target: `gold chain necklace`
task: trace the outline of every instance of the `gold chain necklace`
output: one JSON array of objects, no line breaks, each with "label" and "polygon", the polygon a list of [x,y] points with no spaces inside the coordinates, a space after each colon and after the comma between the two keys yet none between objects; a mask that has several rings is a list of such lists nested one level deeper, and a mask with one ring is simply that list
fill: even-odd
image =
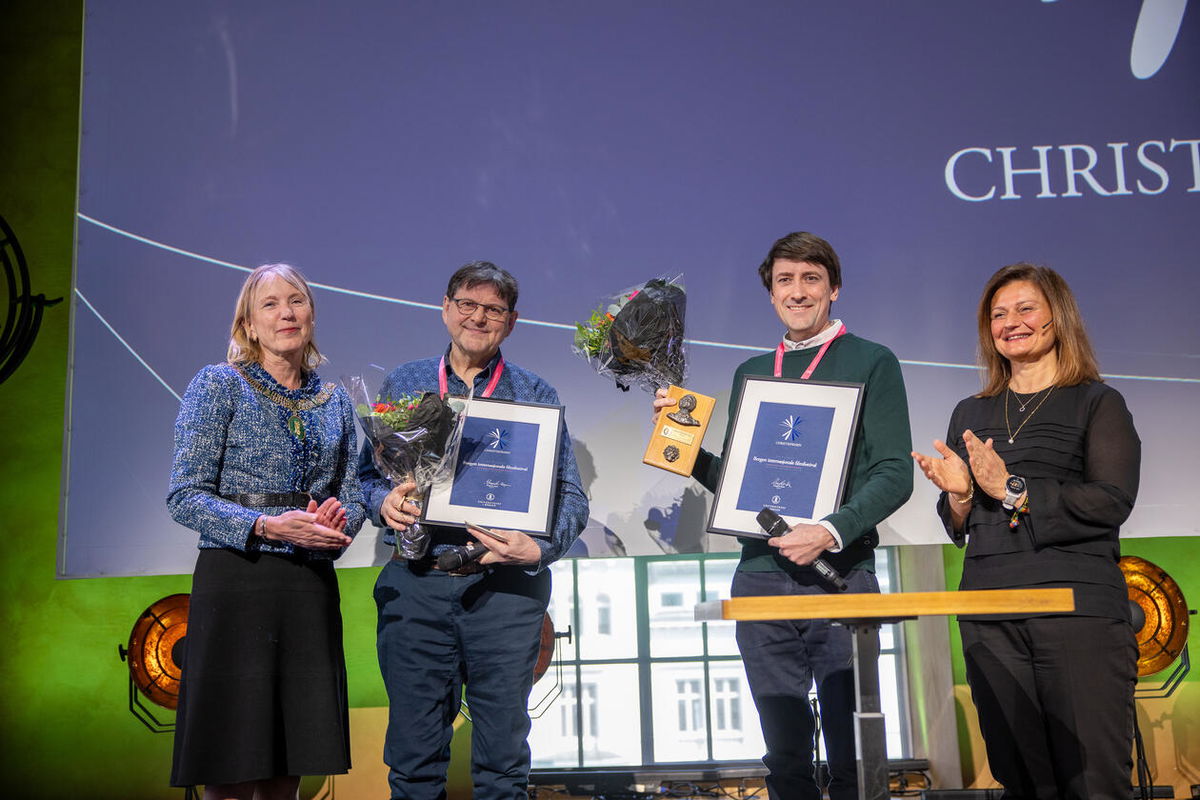
[{"label": "gold chain necklace", "polygon": [[[1045,394],[1029,414],[1020,424],[1015,431],[1012,430],[1009,419],[1008,398],[1006,394],[1005,407],[1005,416],[1006,430],[1008,433],[1008,443],[1013,444],[1016,437],[1021,430],[1048,398],[1055,387],[1052,385],[1047,390]],[[1023,412],[1025,405],[1021,405],[1020,400],[1016,398],[1016,393],[1009,388],[1007,391],[1008,395],[1013,395],[1015,401]]]},{"label": "gold chain necklace", "polygon": [[331,382],[323,384],[321,391],[312,397],[296,400],[285,396],[270,388],[251,376],[237,364],[233,367],[253,389],[277,405],[291,412],[286,425],[290,434],[303,441],[305,437],[305,426],[298,412],[311,410],[324,404],[331,398],[337,386]]},{"label": "gold chain necklace", "polygon": [[1027,407],[1037,396],[1040,392],[1035,392],[1030,394],[1027,399],[1022,399],[1021,395],[1013,390],[1009,389],[1018,405],[1019,412],[1024,413]]}]

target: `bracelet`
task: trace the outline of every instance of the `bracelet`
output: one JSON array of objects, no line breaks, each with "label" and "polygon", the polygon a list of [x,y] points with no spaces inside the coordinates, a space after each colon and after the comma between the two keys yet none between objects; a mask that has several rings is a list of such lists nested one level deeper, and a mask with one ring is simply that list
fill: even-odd
[{"label": "bracelet", "polygon": [[973,480],[970,485],[969,490],[965,497],[962,498],[954,497],[955,502],[959,504],[967,504],[973,499],[975,488]]},{"label": "bracelet", "polygon": [[266,515],[264,514],[258,518],[255,528],[255,534],[261,539],[265,540],[269,537],[266,536]]},{"label": "bracelet", "polygon": [[1019,524],[1019,518],[1021,514],[1028,513],[1029,507],[1028,493],[1026,493],[1025,497],[1021,504],[1013,510],[1013,512],[1009,522],[1010,529],[1016,529]]}]

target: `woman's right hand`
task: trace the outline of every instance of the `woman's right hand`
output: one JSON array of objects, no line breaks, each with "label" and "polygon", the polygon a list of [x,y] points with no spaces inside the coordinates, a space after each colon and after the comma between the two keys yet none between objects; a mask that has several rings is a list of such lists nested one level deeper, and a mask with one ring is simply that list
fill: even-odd
[{"label": "woman's right hand", "polygon": [[667,396],[668,392],[667,388],[663,387],[657,389],[653,403],[653,410],[652,423],[657,424],[660,415],[663,409],[673,407],[677,405],[677,400]]},{"label": "woman's right hand", "polygon": [[[310,501],[307,509],[303,511],[296,509],[287,511],[279,515],[265,517],[262,530],[264,537],[269,540],[288,542],[296,546],[308,549],[336,549],[348,546],[352,542],[351,538],[340,531],[322,524],[318,521],[319,509],[315,501]],[[323,516],[328,519],[328,508]]]},{"label": "woman's right hand", "polygon": [[951,449],[942,440],[934,440],[933,445],[941,457],[927,456],[914,451],[911,454],[918,466],[929,480],[941,490],[960,497],[965,497],[971,493],[972,485],[972,476],[968,465]]}]

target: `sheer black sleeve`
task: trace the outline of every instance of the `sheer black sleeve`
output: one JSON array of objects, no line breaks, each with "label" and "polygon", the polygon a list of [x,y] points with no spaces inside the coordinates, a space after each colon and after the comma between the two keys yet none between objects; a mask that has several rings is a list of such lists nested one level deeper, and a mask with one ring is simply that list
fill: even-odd
[{"label": "sheer black sleeve", "polygon": [[1040,546],[1063,544],[1113,535],[1130,514],[1137,494],[1140,475],[1141,443],[1123,398],[1117,391],[1101,385],[1102,389],[1094,398],[1087,421],[1084,442],[1084,466],[1082,479],[1077,481],[1037,478],[1028,480],[1029,506],[1028,525],[1035,542]]}]

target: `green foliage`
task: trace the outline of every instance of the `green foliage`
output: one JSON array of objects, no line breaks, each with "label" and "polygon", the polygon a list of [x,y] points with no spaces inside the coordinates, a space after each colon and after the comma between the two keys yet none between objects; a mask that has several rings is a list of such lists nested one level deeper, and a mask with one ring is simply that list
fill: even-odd
[{"label": "green foliage", "polygon": [[605,305],[601,306],[594,310],[586,323],[576,323],[575,347],[591,359],[599,356],[607,340],[609,329],[613,321],[613,315],[606,312]]}]

